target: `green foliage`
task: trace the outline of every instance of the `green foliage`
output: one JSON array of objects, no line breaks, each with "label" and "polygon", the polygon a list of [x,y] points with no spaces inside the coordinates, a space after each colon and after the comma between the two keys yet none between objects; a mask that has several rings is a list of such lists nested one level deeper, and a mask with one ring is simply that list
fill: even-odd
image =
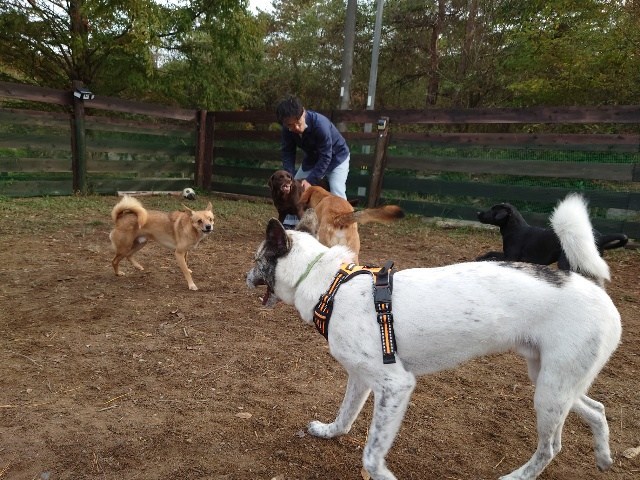
[{"label": "green foliage", "polygon": [[[535,0],[478,0],[425,2],[418,0],[386,0],[384,4],[376,100],[376,108],[422,109],[426,106],[445,107],[471,107],[557,105],[631,104],[640,103],[640,7],[638,3],[619,0],[565,0],[554,2]],[[316,108],[335,108],[338,98],[342,47],[346,6],[344,1],[336,2],[277,0],[266,40],[266,61],[258,78],[262,86],[257,106],[271,107],[284,92],[295,92]],[[367,96],[376,0],[360,0],[358,10],[351,97],[353,109],[365,109]],[[432,102],[428,101],[430,89],[434,89]]]},{"label": "green foliage", "polygon": [[[274,0],[272,13],[249,14],[247,0],[77,0],[69,3],[52,0],[14,0],[0,3],[0,79],[68,89],[72,80],[81,80],[96,93],[194,108],[234,110],[241,108],[271,110],[285,93],[296,93],[311,107],[326,110],[338,107],[346,10],[345,0]],[[385,0],[384,5],[376,97],[376,109],[421,109],[427,107],[495,107],[553,105],[640,104],[640,2],[619,0],[560,0],[552,3],[539,0]],[[358,0],[351,95],[351,109],[366,108],[373,35],[377,0]]]},{"label": "green foliage", "polygon": [[18,80],[58,88],[68,88],[72,80],[78,80],[110,94],[125,90],[125,82],[134,82],[148,73],[151,66],[151,49],[159,44],[159,33],[162,29],[162,9],[150,0],[81,0],[63,3],[46,0],[17,0],[4,3],[0,8],[0,63],[12,67],[5,72]]},{"label": "green foliage", "polygon": [[637,103],[640,90],[637,83],[640,58],[636,57],[640,38],[638,17],[633,12],[632,2],[589,0],[566,0],[552,3],[535,1],[519,2],[504,2],[503,14],[505,18],[503,26],[508,33],[505,43],[505,58],[501,65],[505,81],[504,87],[512,94],[511,103],[518,106],[542,105]]},{"label": "green foliage", "polygon": [[72,80],[80,80],[97,93],[203,108],[231,108],[244,101],[251,90],[248,75],[260,59],[260,43],[261,33],[258,21],[247,12],[247,0],[222,0],[213,2],[204,0],[165,2],[149,0],[80,0],[62,3],[52,0],[17,0],[0,4],[0,69],[3,78],[57,88],[69,88]]},{"label": "green foliage", "polygon": [[265,61],[255,76],[258,96],[250,106],[270,110],[274,109],[277,101],[287,93],[297,94],[312,109],[331,109],[336,107],[338,101],[340,74],[344,41],[344,26],[345,2],[341,0],[322,1],[318,0],[274,0],[274,14],[265,18],[267,29],[264,41]]},{"label": "green foliage", "polygon": [[210,110],[234,109],[239,105],[250,103],[250,99],[255,93],[254,77],[262,59],[261,40],[265,28],[257,19],[246,12],[246,1],[228,0],[223,2],[203,2],[214,5],[194,18],[183,17],[178,19],[174,28],[181,33],[172,38],[164,44],[162,63],[157,72],[157,83],[154,87],[154,92],[162,98],[173,98],[179,105]]}]

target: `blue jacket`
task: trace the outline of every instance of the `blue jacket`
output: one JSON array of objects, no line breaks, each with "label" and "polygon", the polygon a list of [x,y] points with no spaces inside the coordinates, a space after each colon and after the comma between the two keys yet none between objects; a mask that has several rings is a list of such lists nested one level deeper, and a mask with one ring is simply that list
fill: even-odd
[{"label": "blue jacket", "polygon": [[313,170],[305,179],[311,184],[315,186],[326,173],[331,171],[348,158],[350,154],[346,141],[330,120],[326,117],[314,111],[306,110],[306,121],[307,127],[301,135],[290,131],[283,126],[281,147],[283,168],[293,175],[295,174],[295,166],[296,148],[301,148],[305,154],[302,163],[302,169],[306,171]]}]

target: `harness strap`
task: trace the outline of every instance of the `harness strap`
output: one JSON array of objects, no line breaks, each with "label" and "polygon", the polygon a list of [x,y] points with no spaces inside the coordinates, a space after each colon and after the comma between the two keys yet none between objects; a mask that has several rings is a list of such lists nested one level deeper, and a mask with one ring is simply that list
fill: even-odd
[{"label": "harness strap", "polygon": [[320,298],[314,309],[313,321],[318,331],[328,340],[328,326],[330,317],[332,313],[334,296],[341,284],[353,276],[360,273],[369,273],[364,266],[358,266],[351,263],[349,264],[342,264],[339,270],[334,277],[328,289]]},{"label": "harness strap", "polygon": [[377,314],[377,318],[380,329],[382,343],[383,363],[386,364],[395,363],[395,355],[397,348],[393,326],[393,318],[391,302],[393,266],[393,261],[387,261],[383,267],[374,275],[375,279],[374,294],[374,302]]},{"label": "harness strap", "polygon": [[313,320],[317,330],[327,339],[329,323],[333,308],[334,297],[340,285],[357,275],[363,273],[367,273],[373,276],[374,284],[373,294],[381,336],[383,359],[384,364],[395,363],[395,355],[397,349],[393,327],[393,316],[391,310],[391,298],[392,288],[393,262],[388,260],[383,267],[358,266],[352,263],[348,264],[342,264],[339,270],[334,277],[329,288],[320,298],[314,309]]}]

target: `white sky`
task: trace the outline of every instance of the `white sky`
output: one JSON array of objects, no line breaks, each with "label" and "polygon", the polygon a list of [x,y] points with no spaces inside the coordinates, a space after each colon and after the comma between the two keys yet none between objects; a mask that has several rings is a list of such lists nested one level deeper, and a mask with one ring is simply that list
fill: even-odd
[{"label": "white sky", "polygon": [[263,11],[270,12],[272,11],[272,0],[249,0],[250,7],[250,11],[257,12],[257,8]]}]

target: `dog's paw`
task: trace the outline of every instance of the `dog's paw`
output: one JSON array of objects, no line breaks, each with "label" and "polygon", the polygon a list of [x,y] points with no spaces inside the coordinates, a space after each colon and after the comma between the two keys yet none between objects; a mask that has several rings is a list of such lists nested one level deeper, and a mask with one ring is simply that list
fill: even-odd
[{"label": "dog's paw", "polygon": [[117,272],[116,275],[119,276],[125,276],[125,273],[120,271],[121,272]]},{"label": "dog's paw", "polygon": [[597,466],[599,470],[603,472],[609,470],[613,464],[613,461],[611,457],[607,454],[601,458],[597,458],[596,461]]},{"label": "dog's paw", "polygon": [[193,291],[197,291],[198,289],[198,288],[195,284],[191,284],[190,286],[189,284],[189,289]]},{"label": "dog's paw", "polygon": [[328,424],[317,421],[311,421],[308,425],[307,429],[309,433],[314,436],[322,438],[331,438],[339,434],[335,426],[335,423]]},{"label": "dog's paw", "polygon": [[522,473],[523,467],[522,467],[517,470],[506,475],[499,477],[499,480],[527,480],[531,477],[530,476],[526,476]]}]

